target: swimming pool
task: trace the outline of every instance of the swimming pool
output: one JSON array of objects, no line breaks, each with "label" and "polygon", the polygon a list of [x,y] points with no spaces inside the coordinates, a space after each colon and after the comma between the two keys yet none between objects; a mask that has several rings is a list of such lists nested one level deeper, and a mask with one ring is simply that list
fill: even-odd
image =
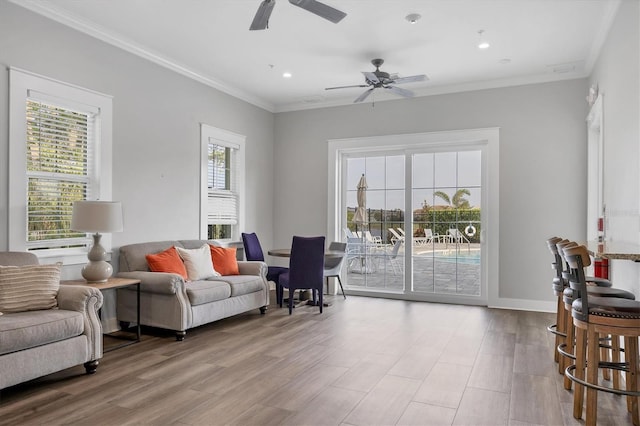
[{"label": "swimming pool", "polygon": [[433,252],[428,252],[417,255],[415,257],[424,259],[425,258],[431,258],[437,261],[451,263],[459,263],[473,265],[480,265],[481,255],[480,250],[474,250],[468,251],[463,249],[458,251],[454,250],[437,250]]}]

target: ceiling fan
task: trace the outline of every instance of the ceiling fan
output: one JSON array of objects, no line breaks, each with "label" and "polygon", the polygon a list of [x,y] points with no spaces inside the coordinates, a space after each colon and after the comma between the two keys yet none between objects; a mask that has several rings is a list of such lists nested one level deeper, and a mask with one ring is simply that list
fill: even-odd
[{"label": "ceiling fan", "polygon": [[[347,14],[318,1],[314,0],[289,0],[290,3],[303,9],[315,14],[332,22],[337,23],[343,19]],[[274,0],[263,0],[258,9],[250,27],[250,30],[263,30],[268,28],[268,22],[276,1]]]},{"label": "ceiling fan", "polygon": [[341,89],[345,88],[362,87],[371,87],[354,100],[354,104],[364,101],[375,89],[380,88],[388,89],[395,94],[405,97],[412,97],[415,95],[412,91],[395,86],[395,84],[399,84],[429,80],[425,74],[405,77],[399,77],[379,70],[379,67],[384,63],[384,59],[374,59],[370,62],[377,68],[372,72],[361,72],[365,77],[365,84],[334,87],[325,88],[325,90]]}]

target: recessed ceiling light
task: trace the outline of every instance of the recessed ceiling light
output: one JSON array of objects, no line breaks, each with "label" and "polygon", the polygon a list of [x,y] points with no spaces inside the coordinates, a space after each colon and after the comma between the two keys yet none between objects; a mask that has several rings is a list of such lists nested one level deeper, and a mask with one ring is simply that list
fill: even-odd
[{"label": "recessed ceiling light", "polygon": [[282,75],[283,78],[291,78],[292,76],[293,75],[289,72],[284,72]]},{"label": "recessed ceiling light", "polygon": [[421,15],[416,13],[410,13],[412,14],[408,14],[405,18],[410,24],[415,24],[421,17]]},{"label": "recessed ceiling light", "polygon": [[490,44],[483,38],[484,30],[480,30],[478,31],[479,37],[478,48],[481,49],[486,49],[490,47]]}]

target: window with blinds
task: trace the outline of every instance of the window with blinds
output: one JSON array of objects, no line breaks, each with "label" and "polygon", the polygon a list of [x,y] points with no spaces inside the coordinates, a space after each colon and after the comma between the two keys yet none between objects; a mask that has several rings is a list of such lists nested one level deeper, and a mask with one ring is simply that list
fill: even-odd
[{"label": "window with blinds", "polygon": [[[112,97],[98,92],[10,66],[9,73],[9,149],[8,243],[10,251],[34,251],[43,263],[61,262],[66,265],[86,263],[86,247],[91,244],[91,236],[70,230],[73,203],[78,200],[91,199],[110,200],[112,193],[112,122],[113,112]],[[111,236],[107,233],[100,242],[108,252],[111,248]]]},{"label": "window with blinds", "polygon": [[93,140],[94,114],[80,112],[32,99],[26,99],[26,142],[27,200],[27,245],[30,249],[71,247],[86,245],[86,234],[72,231],[70,227],[73,202],[90,198],[91,192],[90,172],[92,151],[90,141]]},{"label": "window with blinds", "polygon": [[207,223],[209,227],[208,237],[216,239],[231,238],[231,227],[238,224],[238,201],[239,197],[237,185],[237,156],[238,146],[221,142],[210,138],[208,145],[207,181],[208,193]]}]

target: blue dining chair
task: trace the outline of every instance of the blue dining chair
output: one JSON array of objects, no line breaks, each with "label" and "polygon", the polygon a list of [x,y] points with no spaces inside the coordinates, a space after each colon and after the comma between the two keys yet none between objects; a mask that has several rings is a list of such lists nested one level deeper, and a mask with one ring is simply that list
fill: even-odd
[{"label": "blue dining chair", "polygon": [[[281,296],[285,287],[289,290],[289,314],[292,315],[293,303],[293,295],[296,289],[311,289],[313,293],[313,302],[316,303],[316,293],[319,299],[318,305],[321,313],[323,312],[324,251],[325,240],[325,236],[315,237],[304,237],[294,236],[292,243],[289,270],[280,275],[279,284],[281,287]],[[281,308],[283,296],[278,300]]]},{"label": "blue dining chair", "polygon": [[[246,260],[251,261],[260,261],[264,262],[264,258],[263,251],[256,233],[242,233],[242,237]],[[273,281],[276,285],[276,300],[279,301],[282,297],[282,288],[279,284],[279,279],[280,275],[289,269],[285,267],[273,266],[268,266],[268,269],[266,279],[269,281]]]}]

